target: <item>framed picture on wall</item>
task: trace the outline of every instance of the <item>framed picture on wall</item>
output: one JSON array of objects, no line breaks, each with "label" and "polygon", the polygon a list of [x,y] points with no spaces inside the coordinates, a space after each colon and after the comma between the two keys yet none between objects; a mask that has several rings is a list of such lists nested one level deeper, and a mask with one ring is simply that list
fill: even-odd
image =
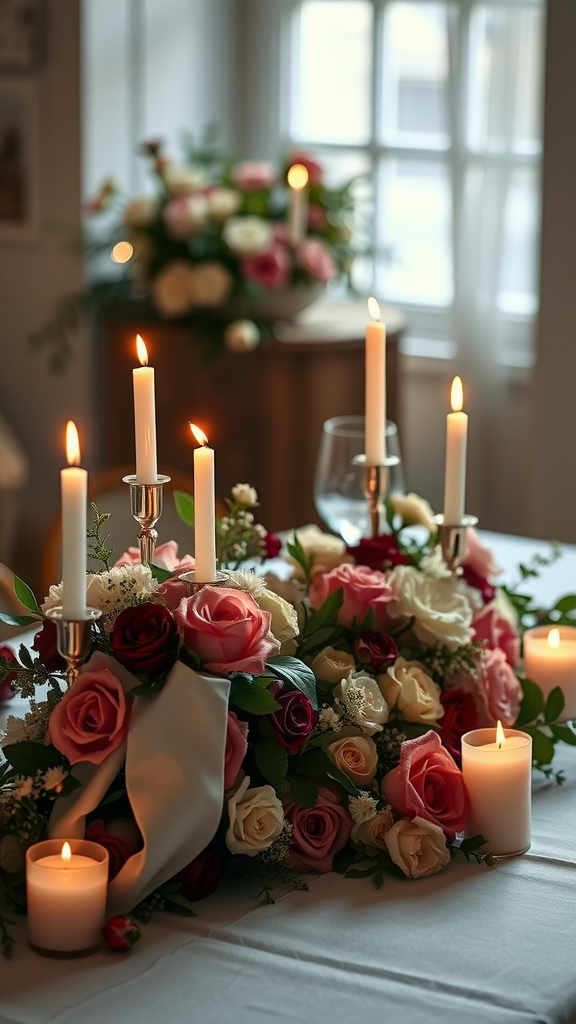
[{"label": "framed picture on wall", "polygon": [[36,95],[34,83],[21,79],[0,79],[0,238],[28,238],[37,230],[37,155],[36,116]]},{"label": "framed picture on wall", "polygon": [[44,58],[46,30],[46,13],[45,0],[0,0],[0,73],[30,73],[36,70]]}]

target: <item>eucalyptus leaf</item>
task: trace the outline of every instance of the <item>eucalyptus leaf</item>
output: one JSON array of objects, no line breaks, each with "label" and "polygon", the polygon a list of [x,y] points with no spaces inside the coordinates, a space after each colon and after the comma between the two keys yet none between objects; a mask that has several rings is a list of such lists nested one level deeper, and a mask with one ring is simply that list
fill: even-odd
[{"label": "eucalyptus leaf", "polygon": [[19,601],[27,608],[39,616],[43,615],[42,614],[35,596],[31,589],[26,583],[16,576],[14,579],[14,589]]},{"label": "eucalyptus leaf", "polygon": [[192,495],[184,491],[178,490],[174,490],[173,494],[176,510],[181,520],[188,526],[194,526],[195,516],[195,510],[194,499]]}]

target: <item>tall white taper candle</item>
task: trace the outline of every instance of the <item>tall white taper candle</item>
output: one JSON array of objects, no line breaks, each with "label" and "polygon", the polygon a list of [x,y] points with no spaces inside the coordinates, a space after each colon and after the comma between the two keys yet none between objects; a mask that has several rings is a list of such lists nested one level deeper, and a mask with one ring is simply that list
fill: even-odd
[{"label": "tall white taper candle", "polygon": [[444,524],[453,526],[460,525],[464,516],[466,471],[466,461],[468,417],[462,410],[463,402],[462,380],[457,375],[452,382],[451,397],[452,412],[447,417],[445,481],[444,508]]},{"label": "tall white taper candle", "polygon": [[155,412],[155,388],[154,369],[148,366],[148,356],[146,346],[138,334],[136,340],[138,357],[142,365],[133,371],[134,408],[136,459],[136,482],[143,483],[157,483],[156,421]]},{"label": "tall white taper candle", "polygon": [[206,436],[196,425],[190,424],[191,429],[200,446],[194,450],[194,501],[195,545],[195,582],[208,583],[216,580],[215,504],[214,469],[214,451],[208,445]]},{"label": "tall white taper candle", "polygon": [[86,618],[86,565],[87,559],[86,540],[87,498],[87,471],[79,467],[80,457],[80,448],[77,429],[73,421],[68,421],[66,429],[66,453],[69,466],[61,471],[62,546],[63,582],[62,613],[64,620],[82,620]]},{"label": "tall white taper candle", "polygon": [[384,465],[386,453],[385,436],[385,399],[386,377],[385,365],[386,347],[386,334],[385,325],[380,322],[380,308],[378,303],[372,296],[368,301],[368,309],[374,321],[366,325],[365,344],[365,445],[366,463],[370,466]]}]

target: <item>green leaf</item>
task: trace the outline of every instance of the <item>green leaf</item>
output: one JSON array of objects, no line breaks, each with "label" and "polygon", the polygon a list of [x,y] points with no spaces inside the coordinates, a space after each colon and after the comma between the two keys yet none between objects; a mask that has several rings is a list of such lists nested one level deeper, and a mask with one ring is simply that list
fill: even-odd
[{"label": "green leaf", "polygon": [[544,720],[547,725],[554,722],[560,717],[565,705],[565,699],[562,690],[559,686],[555,686],[548,695],[544,708]]},{"label": "green leaf", "polygon": [[382,886],[384,881],[382,871],[377,871],[379,872],[374,873],[372,877],[372,883],[378,891]]},{"label": "green leaf", "polygon": [[351,795],[356,795],[358,791],[347,775],[334,765],[325,751],[320,748],[316,747],[306,749],[299,759],[297,766],[298,773],[307,776],[320,776],[325,775],[338,783],[345,791]]},{"label": "green leaf", "polygon": [[333,870],[338,873],[345,874],[351,866],[356,860],[356,853],[350,846],[346,846],[336,854],[333,861]]},{"label": "green leaf", "polygon": [[26,740],[17,743],[5,745],[3,749],[4,755],[17,774],[24,776],[34,776],[37,771],[44,771],[50,768],[63,766],[67,763],[65,758],[54,746],[32,741]]},{"label": "green leaf", "polygon": [[177,513],[182,521],[189,526],[194,526],[195,516],[195,512],[194,499],[192,495],[186,492],[179,490],[174,490],[173,495]]},{"label": "green leaf", "polygon": [[281,745],[275,736],[265,736],[255,746],[253,752],[257,766],[264,777],[279,794],[285,779],[288,767],[288,758],[286,749]]},{"label": "green leaf", "polygon": [[345,877],[348,878],[365,878],[374,875],[375,871],[375,866],[374,864],[369,867],[362,869],[351,868],[346,872]]},{"label": "green leaf", "polygon": [[576,610],[576,594],[572,594],[565,596],[556,602],[553,609],[562,613],[572,612]]},{"label": "green leaf", "polygon": [[165,582],[167,580],[172,578],[173,573],[157,565],[151,563],[149,566],[150,571],[153,578],[154,579],[161,583]]},{"label": "green leaf", "polygon": [[351,795],[356,795],[358,790],[354,783],[350,780],[348,776],[338,768],[330,760],[329,763],[326,767],[325,772],[327,776],[337,782],[345,791]]},{"label": "green leaf", "polygon": [[339,588],[328,596],[316,613],[309,618],[302,632],[302,637],[307,637],[316,632],[319,628],[329,626],[333,627],[335,625],[339,611],[343,603],[344,597],[344,593],[343,588]]},{"label": "green leaf", "polygon": [[365,617],[361,623],[359,628],[359,632],[373,629],[375,624],[375,617],[374,608],[370,607]]},{"label": "green leaf", "polygon": [[550,726],[550,730],[555,738],[570,745],[576,746],[576,733],[568,724],[554,724]]},{"label": "green leaf", "polygon": [[39,621],[37,616],[32,616],[16,614],[12,614],[5,612],[0,612],[0,621],[1,621],[10,626],[18,627],[28,625],[35,624]]},{"label": "green leaf", "polygon": [[304,550],[299,540],[296,532],[294,532],[292,541],[287,541],[287,550],[290,555],[302,569],[306,578],[308,578],[312,565],[314,556],[308,556]]},{"label": "green leaf", "polygon": [[271,692],[264,686],[260,685],[256,679],[251,683],[244,679],[232,680],[230,695],[230,702],[242,710],[250,714],[261,715],[269,714],[280,709],[281,705],[277,702]]},{"label": "green leaf", "polygon": [[316,711],[318,706],[315,677],[311,668],[298,659],[288,656],[279,655],[270,659],[267,664],[272,668],[275,675],[307,696]]},{"label": "green leaf", "polygon": [[539,686],[529,678],[521,678],[519,681],[523,691],[523,697],[517,719],[515,723],[516,728],[522,727],[536,720],[544,708],[544,696]]},{"label": "green leaf", "polygon": [[462,840],[459,845],[459,849],[466,855],[477,850],[489,841],[481,835],[476,835],[474,836],[468,837]]},{"label": "green leaf", "polygon": [[287,781],[289,785],[292,798],[299,806],[308,808],[316,805],[318,798],[318,788],[316,784],[305,778],[295,775],[287,775]]},{"label": "green leaf", "polygon": [[33,659],[28,647],[22,644],[19,649],[18,653],[18,657],[21,664],[26,668],[33,669]]},{"label": "green leaf", "polygon": [[29,586],[16,576],[14,579],[14,590],[19,600],[26,608],[40,616],[42,615],[40,608],[34,594]]},{"label": "green leaf", "polygon": [[545,734],[536,726],[525,726],[523,730],[531,736],[533,742],[532,747],[533,761],[538,765],[547,765],[551,763],[554,756],[554,740]]},{"label": "green leaf", "polygon": [[185,911],[189,916],[197,916],[196,912],[190,902],[182,895],[178,893],[170,893],[160,890],[162,897],[168,902],[172,904],[181,911]]}]

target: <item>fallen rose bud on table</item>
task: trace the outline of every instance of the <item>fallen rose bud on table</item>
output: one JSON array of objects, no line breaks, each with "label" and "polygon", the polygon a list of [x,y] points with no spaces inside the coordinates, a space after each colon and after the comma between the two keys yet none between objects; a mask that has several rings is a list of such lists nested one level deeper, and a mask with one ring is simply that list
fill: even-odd
[{"label": "fallen rose bud on table", "polygon": [[127,917],[123,916],[114,916],[107,923],[102,930],[103,937],[109,948],[115,951],[126,951],[132,948],[141,937],[141,931],[138,925],[134,921]]}]

